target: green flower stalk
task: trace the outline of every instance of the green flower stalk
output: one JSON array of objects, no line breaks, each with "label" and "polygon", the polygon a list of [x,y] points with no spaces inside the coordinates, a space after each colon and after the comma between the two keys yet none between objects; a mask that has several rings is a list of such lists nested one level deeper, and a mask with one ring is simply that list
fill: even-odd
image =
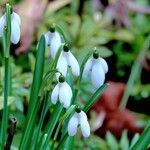
[{"label": "green flower stalk", "polygon": [[9,58],[10,46],[11,42],[15,44],[16,44],[19,42],[20,38],[20,27],[21,21],[19,16],[17,13],[13,12],[12,7],[8,4],[6,4],[5,13],[0,19],[0,37],[4,38],[3,39],[3,43],[4,61],[4,67],[5,69],[4,74],[5,72],[4,79],[4,106],[2,118],[1,135],[0,142],[3,148],[5,144],[8,122],[8,108],[7,106],[8,96],[10,93],[10,82],[11,84],[10,69]]}]

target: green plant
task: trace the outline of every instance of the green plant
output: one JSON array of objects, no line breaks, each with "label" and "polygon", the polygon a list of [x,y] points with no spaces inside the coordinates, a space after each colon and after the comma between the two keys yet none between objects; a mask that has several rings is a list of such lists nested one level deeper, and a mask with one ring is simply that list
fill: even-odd
[{"label": "green plant", "polygon": [[[54,148],[59,148],[64,146],[67,138],[71,138],[67,132],[67,128],[69,119],[75,112],[79,115],[83,114],[82,118],[87,115],[83,112],[87,112],[97,100],[98,98],[108,86],[107,84],[102,85],[104,82],[104,78],[101,82],[98,89],[95,88],[95,92],[94,92],[92,97],[89,98],[84,106],[79,106],[82,102],[78,101],[77,102],[78,94],[80,91],[80,87],[85,66],[89,58],[93,57],[99,61],[99,56],[95,50],[91,50],[87,55],[81,64],[81,74],[80,71],[79,65],[76,59],[70,51],[70,49],[67,45],[62,43],[59,47],[56,48],[57,44],[57,39],[59,34],[63,37],[64,33],[63,29],[60,33],[57,29],[50,30],[50,34],[54,34],[52,39],[50,39],[50,45],[51,47],[55,40],[55,44],[50,48],[53,53],[53,48],[56,53],[53,58],[47,58],[50,59],[50,63],[48,67],[46,66],[47,61],[45,61],[45,51],[47,42],[44,35],[42,35],[37,46],[35,64],[29,100],[29,106],[28,113],[23,124],[23,132],[21,135],[21,140],[19,145],[19,149],[23,150],[28,148],[31,149],[45,149],[49,147]],[[10,5],[6,3],[6,27],[4,26],[3,42],[4,50],[4,58],[5,64],[4,68],[5,72],[4,79],[5,83],[1,85],[5,87],[4,90],[4,99],[3,114],[1,126],[1,148],[10,147],[9,138],[6,139],[8,122],[8,107],[7,105],[10,91],[14,99],[16,91],[11,88],[10,84],[13,79],[9,72],[9,67],[12,66],[11,63],[8,63],[9,58],[10,44],[11,40],[14,42],[10,37],[11,37],[14,31],[14,26],[12,26],[12,9]],[[73,78],[69,81],[72,83],[71,86],[67,84],[68,80],[66,76],[66,82],[64,77],[68,74],[61,69],[67,69],[68,66],[71,66],[72,72],[76,77]],[[42,130],[45,116],[49,109],[52,109],[51,115],[49,120],[44,130]],[[94,75],[93,80],[93,84],[95,85],[96,81],[102,80],[95,77],[97,70],[93,70],[92,73]],[[53,81],[58,82],[57,88],[60,87],[60,89],[56,91],[52,91],[53,87]],[[42,112],[38,124],[36,120],[38,112],[42,106]],[[101,70],[101,74],[104,74],[103,69],[108,66],[107,65],[106,61],[104,67],[102,62],[99,66]],[[86,135],[87,130],[81,123],[83,135],[89,136],[90,132]],[[57,143],[57,137],[62,131],[62,137],[60,141],[61,145]],[[52,133],[54,133],[56,126],[57,128],[56,133],[53,139]],[[15,126],[12,133],[11,138],[13,138],[15,132]],[[64,61],[66,61],[66,66],[61,66]],[[65,130],[61,130],[61,126],[65,126]],[[56,92],[60,92],[58,97],[58,94],[56,98]],[[56,31],[58,34],[54,40]],[[21,24],[20,23],[17,19],[17,23]],[[71,94],[73,89],[73,95]],[[55,94],[53,97],[53,93]],[[56,104],[55,106],[52,104]],[[84,119],[88,119],[84,117]],[[84,123],[84,121],[80,120]],[[49,143],[53,142],[53,144]]]}]

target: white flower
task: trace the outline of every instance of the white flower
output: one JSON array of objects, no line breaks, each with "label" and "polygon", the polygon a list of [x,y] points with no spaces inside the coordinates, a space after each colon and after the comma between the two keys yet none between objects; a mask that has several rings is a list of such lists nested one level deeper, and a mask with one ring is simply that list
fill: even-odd
[{"label": "white flower", "polygon": [[58,100],[63,104],[65,108],[68,108],[70,105],[71,104],[72,92],[71,88],[67,83],[62,75],[59,76],[59,81],[58,83],[54,88],[51,95],[51,102],[54,104],[56,104]]},{"label": "white flower", "polygon": [[67,129],[68,131],[69,136],[74,136],[77,132],[78,125],[80,125],[81,130],[82,134],[85,138],[90,136],[90,127],[88,122],[87,117],[85,113],[86,112],[81,111],[79,112],[75,112],[74,114],[69,121]]},{"label": "white flower", "polygon": [[[20,38],[20,30],[21,20],[18,14],[14,12],[12,12],[11,17],[11,42],[15,44],[17,44],[19,42]],[[2,37],[3,36],[4,28],[6,24],[6,14],[4,14],[0,19],[0,37]]]},{"label": "white flower", "polygon": [[108,66],[106,61],[102,58],[100,58],[96,52],[94,52],[93,57],[89,58],[84,67],[83,74],[83,78],[86,79],[91,72],[91,77],[92,83],[95,87],[99,87],[103,85],[104,83],[105,77],[105,73],[109,72],[108,71]]},{"label": "white flower", "polygon": [[80,72],[80,70],[78,62],[74,56],[69,50],[68,46],[66,45],[63,46],[63,51],[62,51],[58,60],[56,68],[64,75],[62,76],[66,76],[67,72],[68,66],[71,67],[72,74],[75,76],[79,76]]},{"label": "white flower", "polygon": [[50,44],[50,50],[52,58],[54,59],[56,55],[58,50],[59,50],[59,48],[61,45],[62,44],[60,35],[56,30],[55,32],[55,27],[52,26],[50,29],[50,31],[48,31],[45,35],[46,45],[49,46]]}]

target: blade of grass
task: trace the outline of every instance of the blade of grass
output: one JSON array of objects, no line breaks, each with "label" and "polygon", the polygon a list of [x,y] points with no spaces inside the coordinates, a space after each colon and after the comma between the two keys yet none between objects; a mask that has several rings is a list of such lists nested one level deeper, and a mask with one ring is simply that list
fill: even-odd
[{"label": "blade of grass", "polygon": [[103,85],[99,88],[97,90],[93,95],[88,101],[84,108],[83,109],[84,112],[87,112],[93,105],[98,99],[99,101],[99,98],[108,86],[107,82],[106,84]]},{"label": "blade of grass", "polygon": [[147,126],[143,132],[138,140],[133,146],[131,149],[134,150],[146,150],[148,145],[150,144],[150,121]]},{"label": "blade of grass", "polygon": [[35,68],[34,72],[33,81],[31,89],[30,97],[29,110],[27,116],[26,122],[24,130],[24,133],[21,140],[20,147],[19,149],[22,150],[26,150],[30,142],[30,140],[32,137],[32,133],[35,122],[35,120],[37,113],[39,102],[37,101],[41,98],[38,98],[38,96],[40,89],[42,81],[44,65],[44,61],[45,47],[45,39],[43,35],[42,35],[39,42],[38,47],[36,58]]},{"label": "blade of grass", "polygon": [[137,77],[141,72],[142,66],[140,62],[140,60],[148,49],[149,48],[150,38],[150,34],[146,39],[144,43],[143,48],[140,52],[137,58],[134,63],[132,68],[131,71],[127,84],[125,91],[120,104],[120,108],[123,108],[121,109],[125,108],[128,101],[129,97],[131,93],[131,90]]}]

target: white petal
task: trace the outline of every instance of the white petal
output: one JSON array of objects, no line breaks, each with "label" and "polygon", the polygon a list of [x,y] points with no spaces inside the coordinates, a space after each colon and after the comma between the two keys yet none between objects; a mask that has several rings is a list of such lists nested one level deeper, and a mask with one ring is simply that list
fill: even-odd
[{"label": "white petal", "polygon": [[45,41],[47,46],[50,45],[50,39],[49,38],[50,32],[48,32],[44,34],[45,38]]},{"label": "white petal", "polygon": [[[62,55],[64,54],[61,54],[58,60],[56,68],[59,69],[57,70],[61,72],[63,76],[66,76],[67,72],[67,63],[66,58]],[[61,74],[58,73],[59,74],[57,76]],[[57,78],[58,78],[59,77],[57,77]]]},{"label": "white petal", "polygon": [[53,104],[56,104],[58,99],[59,91],[59,84],[57,84],[54,88],[51,95],[51,100]]},{"label": "white petal", "polygon": [[99,62],[100,62],[104,70],[104,73],[107,73],[108,71],[108,65],[106,61],[102,58],[99,58]]},{"label": "white petal", "polygon": [[66,82],[63,83],[68,90],[70,94],[71,98],[72,96],[72,90],[68,83]]},{"label": "white petal", "polygon": [[80,69],[79,64],[77,60],[71,52],[70,51],[66,53],[68,53],[68,59],[67,57],[68,63],[68,65],[71,67],[72,73],[74,76],[79,76],[80,72]]},{"label": "white petal", "polygon": [[80,119],[84,119],[87,120],[87,116],[85,112],[83,111],[82,111],[79,113]]},{"label": "white petal", "polygon": [[92,83],[95,87],[99,87],[103,85],[105,79],[105,75],[104,71],[102,67],[99,63],[96,62],[93,66],[92,69],[91,80],[92,78]]},{"label": "white petal", "polygon": [[61,84],[59,92],[59,97],[60,103],[62,103],[66,109],[67,108],[70,106],[71,102],[71,98],[72,98],[69,91],[68,92],[68,88],[62,83],[59,84]]},{"label": "white petal", "polygon": [[52,58],[54,59],[56,55],[58,50],[59,50],[59,48],[61,45],[61,38],[58,32],[55,32],[53,35],[52,40],[51,38],[51,42],[50,49]]},{"label": "white petal", "polygon": [[20,38],[20,27],[17,21],[13,19],[11,22],[11,39],[12,43],[17,44],[19,42]]},{"label": "white petal", "polygon": [[3,36],[3,31],[5,24],[5,15],[3,15],[0,19],[0,37]]},{"label": "white petal", "polygon": [[53,32],[52,34],[49,30],[47,33],[46,32],[44,36],[45,36],[46,45],[49,46],[53,37]]},{"label": "white petal", "polygon": [[11,18],[16,20],[17,21],[19,25],[21,25],[21,21],[20,17],[17,13],[13,12],[11,16]]},{"label": "white petal", "polygon": [[80,121],[79,122],[82,134],[85,138],[89,137],[90,135],[90,128],[87,118],[86,114],[82,111],[82,114],[80,111]]},{"label": "white petal", "polygon": [[71,119],[69,121],[67,129],[68,131],[69,136],[74,136],[76,134],[78,125],[78,119],[76,113],[71,117]]},{"label": "white petal", "polygon": [[92,67],[92,58],[89,58],[85,64],[83,72],[83,78],[86,79],[87,78]]}]

